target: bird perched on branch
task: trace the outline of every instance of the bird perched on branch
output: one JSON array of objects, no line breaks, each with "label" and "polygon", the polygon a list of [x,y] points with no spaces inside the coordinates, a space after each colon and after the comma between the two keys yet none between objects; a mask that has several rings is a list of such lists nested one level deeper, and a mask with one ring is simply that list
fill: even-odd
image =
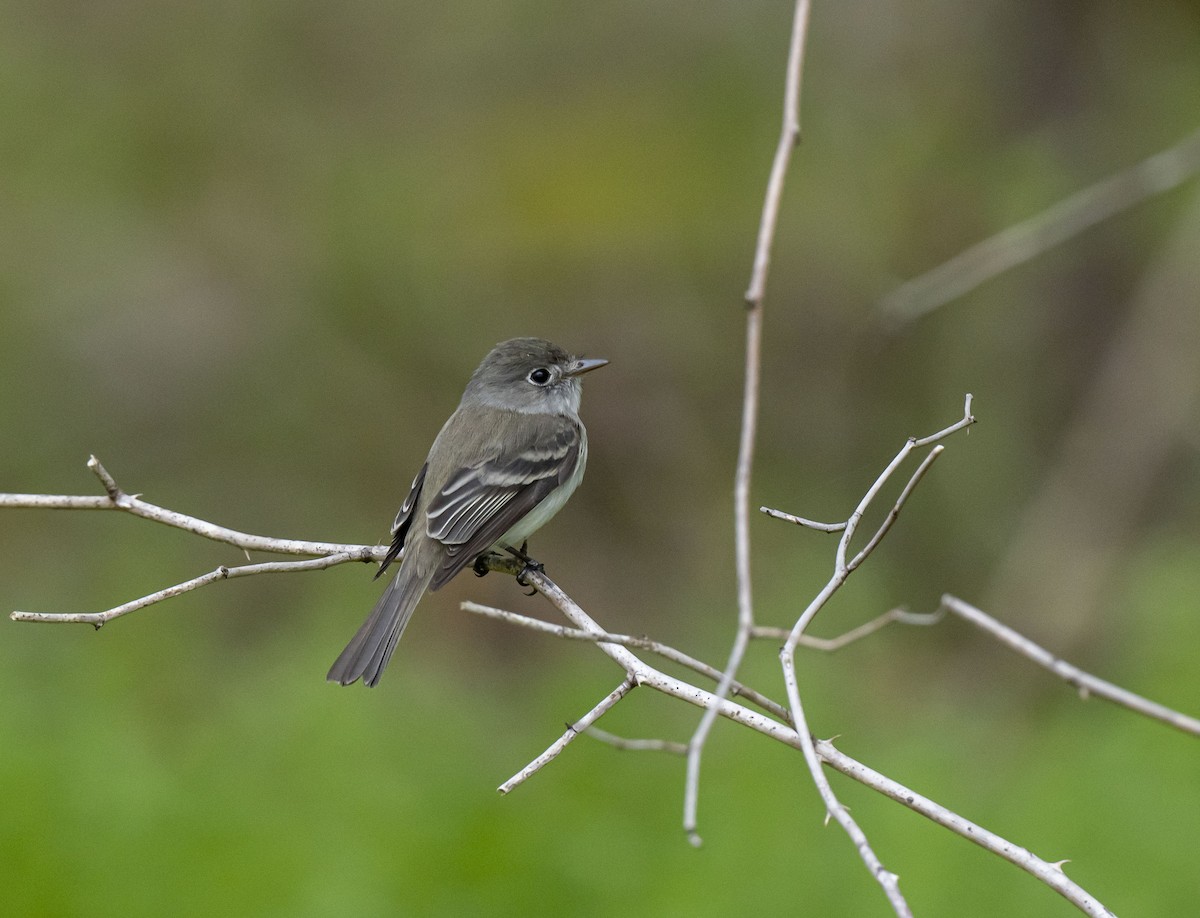
[{"label": "bird perched on branch", "polygon": [[578,415],[582,375],[607,364],[605,359],[582,359],[541,338],[516,338],[497,344],[475,370],[456,409],[437,436],[394,521],[392,545],[380,567],[377,577],[402,553],[399,570],[378,601],[374,609],[329,670],[327,680],[345,685],[360,680],[373,687],[378,681],[424,591],[439,589],[464,568],[491,553],[509,552],[536,569],[525,550],[528,538],[558,512],[582,480],[587,457],[587,433]]}]

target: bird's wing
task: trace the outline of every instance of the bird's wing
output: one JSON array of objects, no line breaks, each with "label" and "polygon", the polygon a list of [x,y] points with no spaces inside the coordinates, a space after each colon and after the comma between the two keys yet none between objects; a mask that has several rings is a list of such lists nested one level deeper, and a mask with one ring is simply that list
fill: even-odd
[{"label": "bird's wing", "polygon": [[411,525],[413,512],[420,495],[428,468],[428,462],[425,462],[413,481],[410,490],[395,518],[392,529],[392,544],[374,577],[379,578],[400,553],[403,547],[405,538]]},{"label": "bird's wing", "polygon": [[434,574],[430,589],[436,590],[493,545],[506,532],[556,488],[571,477],[579,457],[581,435],[578,423],[570,418],[556,415],[520,415],[504,420],[508,431],[499,431],[493,442],[512,443],[511,430],[518,424],[522,431],[520,447],[499,448],[488,458],[477,465],[456,470],[432,499],[425,511],[428,534],[446,547],[444,560]]}]

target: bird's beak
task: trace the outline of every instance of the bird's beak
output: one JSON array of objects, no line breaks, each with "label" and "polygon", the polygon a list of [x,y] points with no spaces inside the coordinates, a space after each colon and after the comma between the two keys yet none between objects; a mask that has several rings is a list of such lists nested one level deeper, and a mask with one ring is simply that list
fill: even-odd
[{"label": "bird's beak", "polygon": [[568,368],[564,375],[570,377],[576,377],[609,364],[609,361],[605,359],[576,359]]}]

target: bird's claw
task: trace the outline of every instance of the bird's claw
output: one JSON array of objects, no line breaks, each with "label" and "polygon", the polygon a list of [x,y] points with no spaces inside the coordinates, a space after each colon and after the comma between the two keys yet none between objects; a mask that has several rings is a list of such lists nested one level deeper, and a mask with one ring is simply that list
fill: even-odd
[{"label": "bird's claw", "polygon": [[535,595],[537,591],[529,582],[527,578],[530,573],[544,573],[544,565],[540,562],[526,558],[524,567],[520,573],[516,576],[516,581],[519,585],[531,588],[526,595]]}]

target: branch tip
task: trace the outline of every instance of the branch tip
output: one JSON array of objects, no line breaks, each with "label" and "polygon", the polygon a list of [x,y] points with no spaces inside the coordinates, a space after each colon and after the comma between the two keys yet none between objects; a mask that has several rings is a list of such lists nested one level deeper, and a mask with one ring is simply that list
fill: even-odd
[{"label": "branch tip", "polygon": [[105,468],[94,454],[89,456],[87,467],[98,477],[109,497],[114,503],[118,502],[123,495],[121,490],[110,473]]}]

